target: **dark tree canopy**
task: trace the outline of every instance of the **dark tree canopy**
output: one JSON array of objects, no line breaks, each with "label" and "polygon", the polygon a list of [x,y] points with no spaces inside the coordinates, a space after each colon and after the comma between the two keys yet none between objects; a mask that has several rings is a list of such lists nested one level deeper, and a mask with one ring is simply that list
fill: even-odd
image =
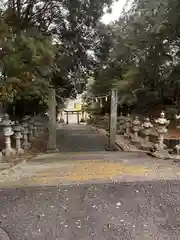
[{"label": "dark tree canopy", "polygon": [[[90,53],[100,41],[98,29],[100,17],[103,15],[104,7],[111,5],[112,0],[93,0],[89,1],[79,0],[52,0],[44,0],[40,1],[34,0],[3,0],[4,5],[0,9],[1,18],[0,21],[0,52],[1,58],[0,62],[2,76],[0,83],[2,89],[1,100],[6,101],[12,101],[17,97],[24,96],[28,91],[30,96],[35,94],[46,97],[47,87],[53,84],[62,96],[66,97],[73,92],[77,92],[82,91],[89,75],[91,74],[94,67],[94,59]],[[76,91],[71,91],[73,87]]]},{"label": "dark tree canopy", "polygon": [[176,106],[180,111],[180,35],[180,2],[177,0],[162,0],[158,1],[152,0],[134,0],[130,10],[122,13],[118,21],[105,27],[107,30],[103,32],[101,48],[98,47],[96,51],[97,62],[101,67],[97,68],[94,77],[94,83],[91,90],[99,94],[106,92],[114,85],[119,88],[120,96],[120,103],[124,102],[131,105],[140,102],[146,105],[151,102],[158,103],[170,102]]}]

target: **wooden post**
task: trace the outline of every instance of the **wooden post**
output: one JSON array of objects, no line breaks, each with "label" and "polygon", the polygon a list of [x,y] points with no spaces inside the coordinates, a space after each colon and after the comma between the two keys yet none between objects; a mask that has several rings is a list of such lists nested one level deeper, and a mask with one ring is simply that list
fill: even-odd
[{"label": "wooden post", "polygon": [[56,96],[55,89],[52,87],[50,87],[48,91],[48,106],[49,118],[48,131],[49,129],[48,149],[53,151],[56,150]]},{"label": "wooden post", "polygon": [[116,134],[117,118],[117,108],[118,96],[117,91],[118,90],[115,89],[111,90],[111,101],[110,118],[110,127],[109,132],[110,130],[109,140],[109,144],[108,149],[111,150],[116,150]]}]

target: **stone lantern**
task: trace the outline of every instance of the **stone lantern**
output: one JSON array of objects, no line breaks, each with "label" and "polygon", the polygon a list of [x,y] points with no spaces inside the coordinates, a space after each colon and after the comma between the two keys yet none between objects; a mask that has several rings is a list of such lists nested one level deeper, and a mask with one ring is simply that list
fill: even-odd
[{"label": "stone lantern", "polygon": [[33,135],[36,139],[38,136],[38,132],[37,127],[35,122],[33,125],[33,130],[32,128],[33,134]]},{"label": "stone lantern", "polygon": [[28,132],[29,134],[28,127],[28,123],[24,122],[26,123],[23,123],[22,131],[23,137],[23,147],[25,150],[29,149],[31,145],[28,140]]},{"label": "stone lantern", "polygon": [[141,127],[141,123],[138,116],[136,116],[132,123],[132,128],[134,135],[133,133],[132,140],[134,142],[139,142],[139,138],[138,133],[140,131]]},{"label": "stone lantern", "polygon": [[125,129],[124,136],[125,138],[129,138],[130,136],[131,121],[130,114],[128,114],[126,118],[125,116],[124,122],[125,121],[124,125],[125,123]]},{"label": "stone lantern", "polygon": [[[174,148],[174,152],[179,155],[180,155],[180,136],[179,139],[178,143]],[[180,115],[176,115],[175,117],[178,122],[177,128],[180,128]]]},{"label": "stone lantern", "polygon": [[144,137],[144,143],[142,143],[141,148],[146,149],[150,149],[148,148],[152,147],[152,145],[149,140],[149,136],[151,135],[153,126],[148,117],[146,117],[143,124],[142,125]]},{"label": "stone lantern", "polygon": [[11,156],[15,155],[16,151],[11,146],[11,137],[14,133],[12,129],[12,123],[10,119],[9,120],[9,116],[10,115],[6,114],[4,116],[3,122],[2,120],[1,124],[4,128],[5,145],[5,149],[3,150],[3,154],[8,157]]},{"label": "stone lantern", "polygon": [[33,127],[34,129],[33,122],[31,121],[29,121],[28,127],[28,131],[29,141],[32,141],[33,139]]},{"label": "stone lantern", "polygon": [[157,128],[156,129],[158,133],[158,142],[155,146],[157,150],[162,151],[165,149],[164,140],[164,138],[168,130],[167,129],[168,124],[169,126],[170,121],[165,118],[165,114],[163,111],[160,115],[160,118],[156,119],[155,122],[157,124]]},{"label": "stone lantern", "polygon": [[117,133],[119,134],[123,134],[124,133],[124,129],[125,119],[122,113],[120,113],[120,115],[118,119],[118,123],[117,130],[118,128]]},{"label": "stone lantern", "polygon": [[22,137],[21,130],[22,130],[20,125],[18,121],[15,123],[14,130],[15,134],[16,146],[16,150],[18,155],[20,155],[24,153],[24,151],[21,147],[21,140],[23,136]]},{"label": "stone lantern", "polygon": [[176,127],[180,128],[180,115],[176,115],[175,117],[178,122],[178,126]]}]

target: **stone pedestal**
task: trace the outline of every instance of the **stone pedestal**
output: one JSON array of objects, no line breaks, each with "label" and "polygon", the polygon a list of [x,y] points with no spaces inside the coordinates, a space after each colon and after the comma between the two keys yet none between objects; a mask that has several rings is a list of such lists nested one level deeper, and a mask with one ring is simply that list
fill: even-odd
[{"label": "stone pedestal", "polygon": [[21,142],[22,136],[21,131],[21,127],[17,122],[14,128],[15,135],[16,145],[16,149],[17,155],[20,155],[24,153],[24,151],[21,147]]},{"label": "stone pedestal", "polygon": [[132,123],[132,128],[133,134],[131,138],[131,142],[134,144],[140,144],[140,139],[138,135],[138,133],[141,128],[141,122],[140,122],[138,117],[135,117],[135,118]]},{"label": "stone pedestal", "polygon": [[6,157],[13,156],[14,156],[16,152],[11,146],[11,137],[14,133],[11,126],[11,120],[9,119],[9,115],[7,114],[6,113],[2,122],[3,127],[4,125],[4,129],[5,145],[5,150],[4,148],[2,152]]},{"label": "stone pedestal", "polygon": [[143,143],[141,145],[141,149],[144,150],[148,150],[152,148],[153,144],[149,141],[149,137],[151,134],[153,126],[152,123],[151,123],[149,118],[147,117],[142,125],[143,129],[144,139]]},{"label": "stone pedestal", "polygon": [[131,122],[130,114],[128,114],[127,117],[125,117],[124,121],[125,119],[125,127],[124,138],[130,138],[130,134]]},{"label": "stone pedestal", "polygon": [[167,126],[168,126],[170,121],[165,118],[165,114],[163,111],[160,116],[160,118],[156,119],[155,122],[157,124],[157,128],[156,129],[158,133],[158,142],[155,146],[156,152],[159,152],[159,154],[165,154],[167,152],[167,156],[168,154],[169,153],[165,150],[164,138],[168,130],[167,131]]},{"label": "stone pedestal", "polygon": [[29,134],[28,127],[28,123],[24,123],[23,125],[22,132],[23,138],[23,142],[22,147],[23,145],[24,150],[28,150],[31,146],[31,145],[28,140],[28,132]]}]

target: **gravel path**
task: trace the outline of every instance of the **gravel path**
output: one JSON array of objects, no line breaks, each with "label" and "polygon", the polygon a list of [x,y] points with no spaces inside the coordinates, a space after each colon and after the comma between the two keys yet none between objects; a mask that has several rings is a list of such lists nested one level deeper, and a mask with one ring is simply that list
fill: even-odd
[{"label": "gravel path", "polygon": [[0,195],[0,226],[8,232],[11,240],[93,240],[151,240],[163,240],[167,239],[172,240],[178,240],[180,235],[180,193],[179,182],[175,181],[154,181],[152,182],[142,182],[111,184],[99,184],[62,187],[28,188],[1,190]]}]

